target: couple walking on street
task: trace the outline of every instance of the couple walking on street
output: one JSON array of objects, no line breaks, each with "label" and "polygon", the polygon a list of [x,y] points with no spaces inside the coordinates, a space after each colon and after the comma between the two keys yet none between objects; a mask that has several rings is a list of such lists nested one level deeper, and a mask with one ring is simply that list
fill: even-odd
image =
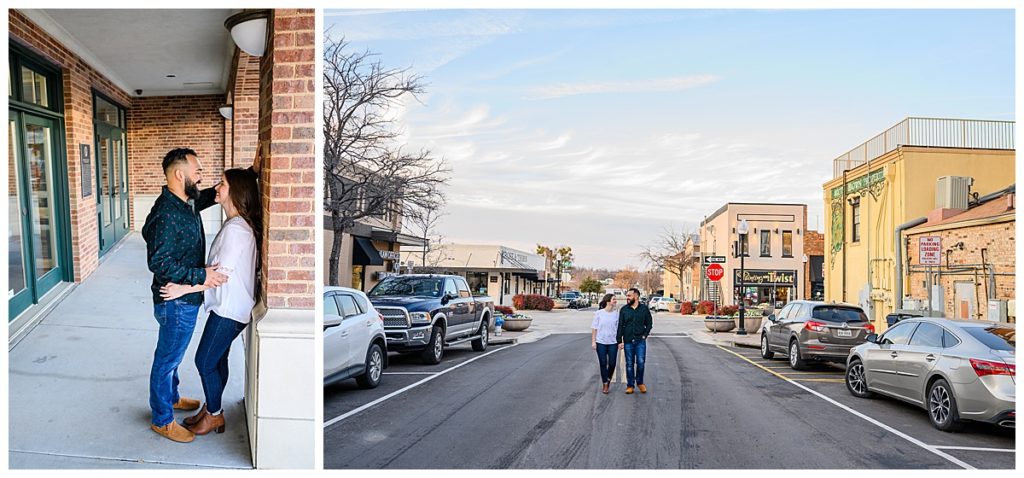
[{"label": "couple walking on street", "polygon": [[616,311],[616,301],[612,294],[606,294],[601,301],[592,323],[592,348],[597,352],[602,382],[602,393],[607,394],[616,365],[618,349],[624,351],[627,385],[625,394],[634,394],[634,384],[642,394],[647,392],[644,377],[646,350],[646,340],[652,328],[652,318],[649,308],[640,303],[640,291],[633,287],[626,294],[626,305]]},{"label": "couple walking on street", "polygon": [[[196,151],[179,147],[167,153],[162,163],[166,184],[151,210],[142,229],[147,248],[148,268],[154,275],[151,287],[154,303],[154,316],[160,327],[151,371],[149,404],[152,414],[151,428],[160,435],[177,442],[191,442],[196,434],[202,435],[214,431],[221,434],[226,427],[220,402],[228,379],[228,355],[231,344],[249,323],[257,288],[258,254],[262,229],[262,211],[257,180],[261,155],[250,169],[226,169],[214,187],[201,190],[202,168]],[[194,358],[207,402],[197,414],[184,420],[184,428],[174,421],[174,410],[195,410],[200,408],[199,400],[179,396],[178,368],[189,345],[199,313],[209,314]],[[226,219],[211,246],[210,255],[206,259],[206,239],[200,211],[220,203]]]}]

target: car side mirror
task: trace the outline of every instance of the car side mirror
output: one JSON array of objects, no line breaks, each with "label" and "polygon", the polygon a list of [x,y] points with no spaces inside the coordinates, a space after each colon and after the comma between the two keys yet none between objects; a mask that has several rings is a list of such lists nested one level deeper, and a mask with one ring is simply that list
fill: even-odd
[{"label": "car side mirror", "polygon": [[341,324],[341,320],[337,321],[324,322],[323,326],[325,331],[326,330],[335,327],[339,326]]},{"label": "car side mirror", "polygon": [[866,340],[867,342],[874,343],[878,343],[878,334],[877,334],[872,333],[867,335]]},{"label": "car side mirror", "polygon": [[777,322],[777,319],[775,315],[774,314],[770,314],[768,317],[768,320],[773,323]]}]

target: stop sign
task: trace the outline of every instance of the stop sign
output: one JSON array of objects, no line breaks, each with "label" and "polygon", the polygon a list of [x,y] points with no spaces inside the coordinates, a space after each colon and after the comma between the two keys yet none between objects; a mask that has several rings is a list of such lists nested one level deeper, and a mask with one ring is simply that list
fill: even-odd
[{"label": "stop sign", "polygon": [[706,270],[706,274],[707,278],[713,281],[719,281],[724,275],[724,269],[721,265],[717,264],[710,264]]}]

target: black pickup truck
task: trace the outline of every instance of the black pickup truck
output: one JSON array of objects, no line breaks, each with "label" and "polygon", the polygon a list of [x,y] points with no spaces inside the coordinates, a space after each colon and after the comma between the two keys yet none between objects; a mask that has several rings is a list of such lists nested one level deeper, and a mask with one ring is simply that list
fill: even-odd
[{"label": "black pickup truck", "polygon": [[411,274],[387,277],[379,283],[367,294],[375,309],[383,316],[388,350],[400,352],[419,352],[421,361],[426,364],[440,363],[445,347],[469,341],[476,352],[485,350],[488,343],[488,329],[493,316],[493,300],[486,297],[473,297],[464,278],[459,276]]}]

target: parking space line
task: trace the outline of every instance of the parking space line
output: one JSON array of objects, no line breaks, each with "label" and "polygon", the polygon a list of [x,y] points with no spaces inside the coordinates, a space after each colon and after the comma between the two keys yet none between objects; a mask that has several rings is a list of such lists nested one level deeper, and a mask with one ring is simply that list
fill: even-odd
[{"label": "parking space line", "polygon": [[769,369],[758,364],[744,357],[740,354],[727,349],[721,346],[716,346],[721,350],[734,355],[763,370],[836,406],[860,418],[902,438],[962,468],[970,470],[977,469],[971,465],[948,454],[933,446],[927,444],[909,435],[883,423],[851,408],[825,395]]},{"label": "parking space line", "polygon": [[994,448],[976,447],[950,446],[933,446],[934,448],[939,449],[953,450],[974,451],[997,452],[1011,453],[1015,453],[1015,449]]},{"label": "parking space line", "polygon": [[374,406],[439,377],[447,373],[480,359],[497,352],[517,346],[518,342],[514,344],[487,352],[447,369],[436,373],[412,384],[377,399],[325,422],[323,426],[324,429]]},{"label": "parking space line", "polygon": [[442,372],[383,372],[384,375],[434,375]]},{"label": "parking space line", "polygon": [[835,372],[822,372],[800,371],[792,371],[790,372],[779,372],[780,374],[785,375],[830,375],[834,376],[839,375],[843,375]]},{"label": "parking space line", "polygon": [[845,379],[800,379],[790,379],[791,381],[800,382],[814,382],[835,383],[845,383]]}]

